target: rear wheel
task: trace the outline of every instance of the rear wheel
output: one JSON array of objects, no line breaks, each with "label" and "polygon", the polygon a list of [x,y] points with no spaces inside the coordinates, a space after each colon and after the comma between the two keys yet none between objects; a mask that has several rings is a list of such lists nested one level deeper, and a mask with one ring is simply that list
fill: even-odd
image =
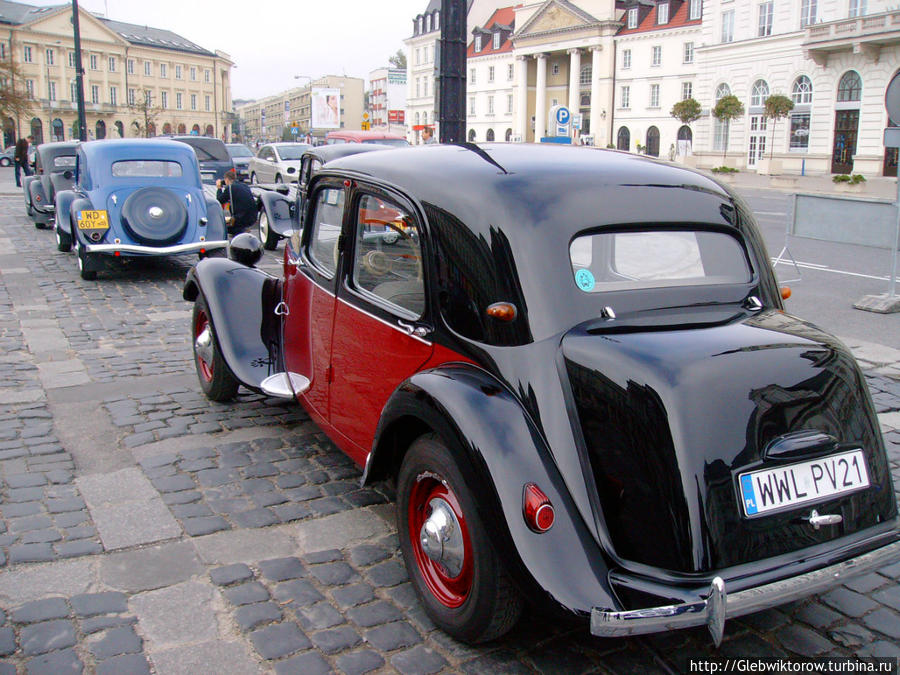
[{"label": "rear wheel", "polygon": [[251,173],[250,180],[251,184],[255,185],[259,183],[257,176],[254,171],[254,173]]},{"label": "rear wheel", "polygon": [[83,248],[80,243],[76,243],[76,248],[77,264],[80,276],[85,280],[96,280],[97,276],[97,271],[89,268],[89,263],[91,254],[87,253]]},{"label": "rear wheel", "polygon": [[258,220],[258,237],[266,250],[275,250],[277,246],[280,237],[272,231],[265,207],[259,211]]},{"label": "rear wheel", "polygon": [[490,541],[477,510],[474,496],[466,484],[453,456],[438,436],[432,434],[420,437],[410,447],[402,463],[397,480],[397,520],[402,553],[413,584],[422,603],[433,622],[454,638],[471,643],[484,642],[501,636],[513,627],[522,613],[523,597],[513,585]]},{"label": "rear wheel", "polygon": [[195,301],[192,319],[192,327],[193,349],[196,367],[202,390],[209,399],[220,402],[233,399],[237,392],[239,384],[228,368],[219,350],[205,297],[201,293]]},{"label": "rear wheel", "polygon": [[61,252],[71,252],[72,242],[70,235],[60,229],[59,225],[57,225],[56,230],[57,249]]},{"label": "rear wheel", "polygon": [[1,158],[0,159],[0,167],[7,167],[11,165],[11,160],[7,157],[3,157]]},{"label": "rear wheel", "polygon": [[279,184],[283,183],[283,180],[281,175],[280,174],[276,174],[274,183]]}]

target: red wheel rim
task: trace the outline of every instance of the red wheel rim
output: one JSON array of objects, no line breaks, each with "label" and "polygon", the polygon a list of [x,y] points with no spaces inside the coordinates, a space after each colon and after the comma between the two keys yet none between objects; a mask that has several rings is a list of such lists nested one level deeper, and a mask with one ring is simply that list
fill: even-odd
[{"label": "red wheel rim", "polygon": [[[471,590],[473,575],[472,547],[464,515],[455,494],[439,480],[429,475],[418,479],[412,487],[408,507],[408,519],[409,533],[412,549],[417,566],[428,589],[439,602],[448,608],[457,608],[465,602]],[[421,528],[431,513],[430,502],[436,498],[441,499],[449,505],[459,523],[465,549],[463,566],[458,576],[451,578],[444,566],[428,557],[423,548],[420,539]]]},{"label": "red wheel rim", "polygon": [[205,331],[211,330],[208,318],[205,311],[199,309],[197,313],[194,329],[194,339],[195,341],[194,348],[199,374],[206,382],[211,382],[213,378],[213,364],[203,358],[197,348],[196,341],[199,336]]}]

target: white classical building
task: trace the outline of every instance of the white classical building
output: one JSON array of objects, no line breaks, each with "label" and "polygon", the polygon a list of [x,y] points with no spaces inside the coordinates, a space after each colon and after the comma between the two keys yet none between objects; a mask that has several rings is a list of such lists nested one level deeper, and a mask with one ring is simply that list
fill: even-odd
[{"label": "white classical building", "polygon": [[374,70],[369,73],[369,98],[368,109],[371,127],[382,129],[403,135],[407,134],[405,117],[407,88],[407,71],[403,69],[383,67]]},{"label": "white classical building", "polygon": [[414,144],[420,142],[422,129],[426,126],[433,126],[435,122],[435,58],[438,53],[441,34],[440,12],[441,0],[430,0],[424,12],[413,19],[413,35],[403,42],[406,46],[407,64],[406,122],[408,130],[408,140]]},{"label": "white classical building", "polygon": [[475,26],[472,31],[472,37],[467,50],[467,133],[469,142],[512,141],[513,132],[515,62],[511,38],[514,30],[515,14],[514,7],[496,9],[483,26]]}]

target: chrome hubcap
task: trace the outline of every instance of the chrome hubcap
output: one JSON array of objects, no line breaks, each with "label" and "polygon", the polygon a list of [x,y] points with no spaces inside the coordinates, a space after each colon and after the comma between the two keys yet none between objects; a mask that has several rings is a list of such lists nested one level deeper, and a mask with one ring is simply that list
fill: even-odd
[{"label": "chrome hubcap", "polygon": [[460,526],[451,506],[441,498],[434,498],[429,503],[431,513],[422,525],[419,535],[423,551],[431,560],[443,566],[446,570],[450,578],[458,577],[462,570],[464,561],[465,547]]},{"label": "chrome hubcap", "polygon": [[268,233],[268,226],[267,217],[264,211],[260,215],[259,224],[259,228],[260,238],[263,242],[267,239]]},{"label": "chrome hubcap", "polygon": [[212,337],[208,323],[195,339],[195,349],[198,356],[201,360],[208,364],[211,364],[213,359],[213,350]]},{"label": "chrome hubcap", "polygon": [[150,217],[154,219],[158,219],[162,217],[164,213],[163,209],[157,206],[154,206],[149,209],[148,213]]}]

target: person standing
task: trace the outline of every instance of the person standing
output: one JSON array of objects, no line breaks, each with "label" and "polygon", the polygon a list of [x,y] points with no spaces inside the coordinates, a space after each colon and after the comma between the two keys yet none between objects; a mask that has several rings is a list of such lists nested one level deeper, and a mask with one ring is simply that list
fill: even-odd
[{"label": "person standing", "polygon": [[25,176],[30,176],[34,174],[28,162],[29,148],[29,143],[33,141],[33,137],[28,135],[27,139],[21,138],[16,142],[14,154],[15,174],[15,178],[17,187],[21,187],[21,181],[20,172],[24,171]]},{"label": "person standing", "polygon": [[434,137],[434,130],[430,127],[425,127],[422,131],[423,144],[437,144],[437,141]]},{"label": "person standing", "polygon": [[232,237],[245,231],[255,223],[257,215],[256,201],[249,187],[243,183],[236,181],[236,173],[232,168],[225,173],[224,181],[216,180],[217,192],[216,199],[224,206],[229,205],[231,213],[231,221],[227,226],[228,234]]}]

